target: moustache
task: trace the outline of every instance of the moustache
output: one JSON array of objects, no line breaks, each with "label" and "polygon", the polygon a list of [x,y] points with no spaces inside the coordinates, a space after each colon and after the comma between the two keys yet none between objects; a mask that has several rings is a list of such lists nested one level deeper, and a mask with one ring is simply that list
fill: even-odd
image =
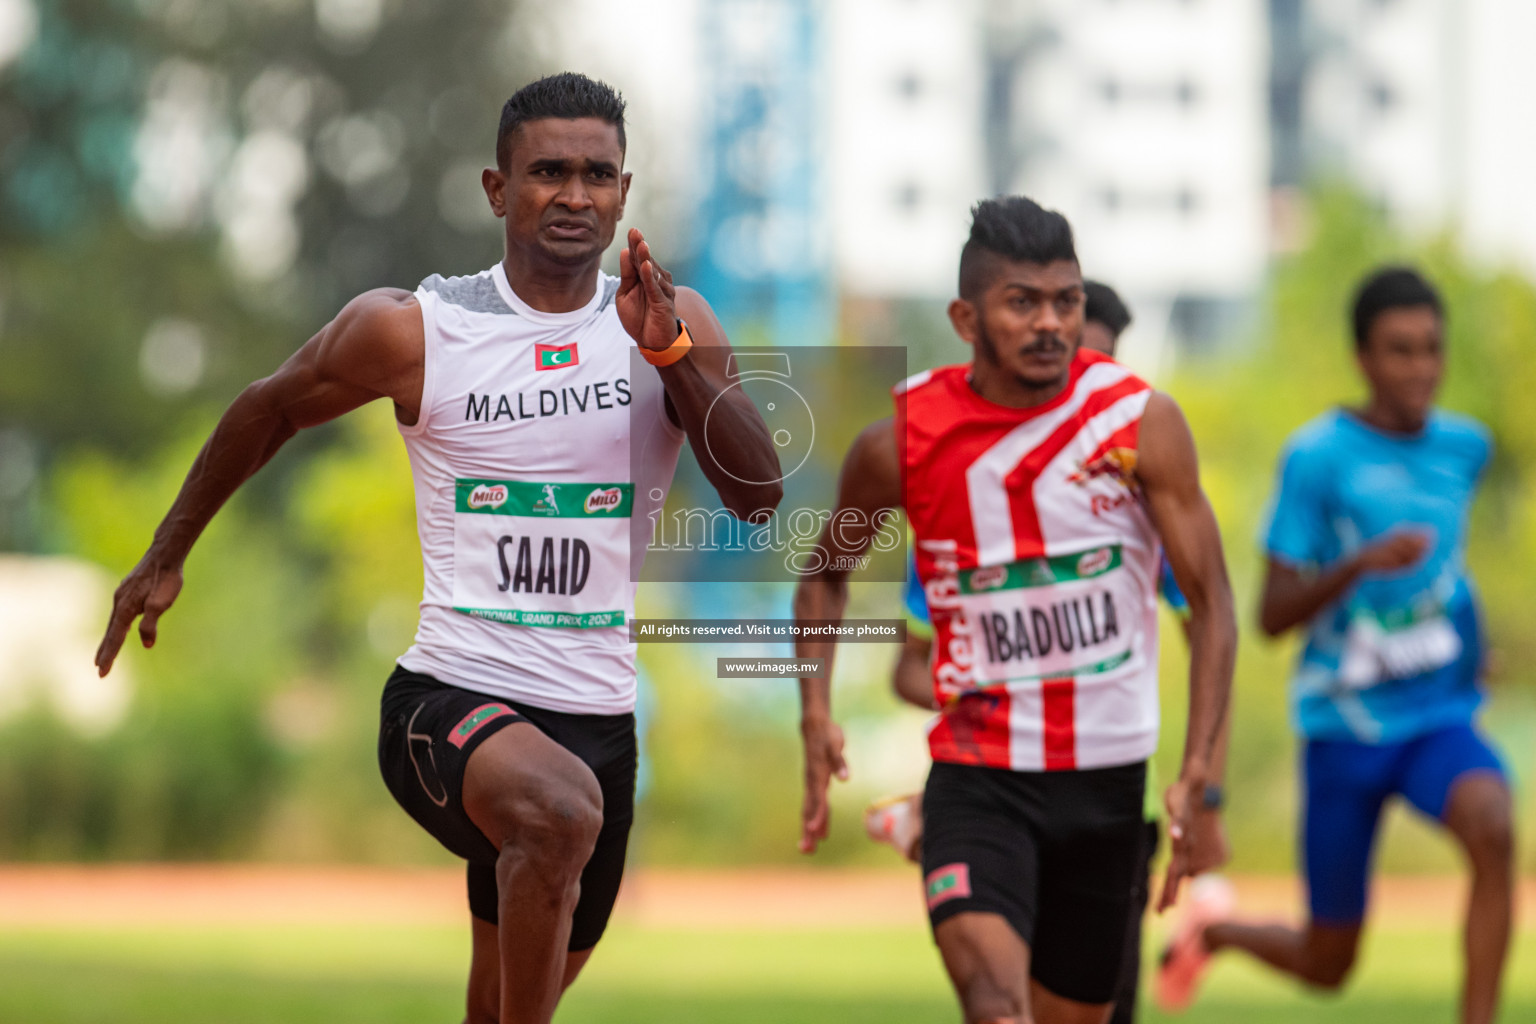
[{"label": "moustache", "polygon": [[1049,355],[1067,351],[1067,343],[1056,333],[1041,334],[1033,341],[1019,350],[1019,355]]}]

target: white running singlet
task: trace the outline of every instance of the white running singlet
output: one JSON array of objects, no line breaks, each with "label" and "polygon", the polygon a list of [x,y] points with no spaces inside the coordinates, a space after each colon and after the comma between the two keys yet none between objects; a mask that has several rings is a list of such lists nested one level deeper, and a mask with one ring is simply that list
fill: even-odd
[{"label": "white running singlet", "polygon": [[627,635],[651,515],[665,500],[685,434],[666,417],[662,380],[651,366],[632,369],[633,340],[620,323],[614,301],[619,281],[602,273],[592,300],[580,310],[555,314],[533,310],[513,292],[499,264],[475,276],[425,279],[416,292],[426,333],[422,409],[416,425],[399,427],[410,456],[425,580],[416,639],[399,664],[458,687],[563,712],[616,715],[634,709],[636,648]]}]

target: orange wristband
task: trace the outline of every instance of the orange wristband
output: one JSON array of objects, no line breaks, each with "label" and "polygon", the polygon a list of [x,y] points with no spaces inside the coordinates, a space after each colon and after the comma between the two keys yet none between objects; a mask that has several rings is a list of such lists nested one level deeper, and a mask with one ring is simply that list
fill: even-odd
[{"label": "orange wristband", "polygon": [[688,354],[694,344],[688,331],[686,323],[679,318],[677,322],[680,333],[671,345],[661,350],[654,350],[641,346],[637,347],[645,360],[653,366],[662,367],[672,365]]}]

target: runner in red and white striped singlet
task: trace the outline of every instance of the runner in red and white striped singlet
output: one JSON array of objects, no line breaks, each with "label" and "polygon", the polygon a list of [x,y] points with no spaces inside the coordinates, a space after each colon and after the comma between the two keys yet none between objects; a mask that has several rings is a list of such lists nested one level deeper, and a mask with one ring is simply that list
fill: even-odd
[{"label": "runner in red and white striped singlet", "polygon": [[[1161,899],[1166,906],[1200,858],[1190,837],[1195,805],[1208,797],[1211,763],[1230,688],[1237,633],[1216,520],[1200,487],[1193,441],[1177,405],[1110,359],[1079,350],[1085,290],[1066,218],[1019,196],[978,203],[960,263],[960,295],[948,308],[954,329],[974,350],[973,362],[920,373],[896,388],[897,416],[866,428],[848,452],[816,572],[804,577],[794,599],[797,619],[839,619],[846,604],[847,573],[888,514],[903,506],[916,541],[918,569],[935,624],[934,684],[941,711],[929,734],[934,762],[923,797],[922,867],[931,925],[968,1023],[1015,1024],[1105,1020],[1115,993],[1125,935],[1138,911],[1132,896],[1145,834],[1142,815],[1146,760],[1157,746],[1157,630],[1154,601],[1161,546],[1190,604],[1190,714],[1183,766],[1166,796],[1173,853]],[[846,774],[842,732],[832,720],[827,679],[801,681],[806,790],[801,845],[809,853],[826,834],[828,780]],[[831,640],[797,642],[797,658],[831,658]]]},{"label": "runner in red and white striped singlet", "polygon": [[[1139,498],[1134,474],[1141,419],[1153,392],[1148,385],[1108,357],[1080,348],[1070,364],[1068,387],[1048,403],[1020,409],[989,402],[971,389],[968,366],[949,366],[919,374],[899,386],[897,427],[904,435],[905,507],[916,538],[918,571],[932,612],[935,634],[933,668],[936,696],[945,710],[928,737],[934,760],[1026,770],[1104,767],[1143,761],[1156,750],[1158,724],[1156,586],[1161,542]],[[984,688],[981,699],[959,699]]]}]

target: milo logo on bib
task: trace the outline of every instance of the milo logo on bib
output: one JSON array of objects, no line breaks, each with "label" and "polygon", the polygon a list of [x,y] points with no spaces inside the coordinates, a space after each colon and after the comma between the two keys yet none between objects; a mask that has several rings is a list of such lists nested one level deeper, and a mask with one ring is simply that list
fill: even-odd
[{"label": "milo logo on bib", "polygon": [[481,485],[473,489],[467,499],[468,509],[475,510],[486,508],[497,508],[504,504],[508,497],[508,488],[504,485],[493,486]]},{"label": "milo logo on bib", "polygon": [[1077,562],[1076,571],[1077,575],[1084,578],[1096,575],[1106,570],[1111,566],[1115,553],[1112,549],[1106,547],[1090,552],[1079,557]]},{"label": "milo logo on bib", "polygon": [[588,494],[584,504],[584,509],[588,514],[616,508],[623,502],[624,494],[618,486],[604,489],[595,489]]},{"label": "milo logo on bib", "polygon": [[1099,673],[1115,668],[1131,657],[1132,631],[1121,623],[1136,605],[1137,585],[1125,566],[1120,545],[1110,545],[1068,555],[1022,560],[1004,565],[980,567],[959,573],[959,601],[969,617],[975,650],[975,680],[979,685]]},{"label": "milo logo on bib", "polygon": [[509,625],[566,628],[588,628],[623,625],[630,597],[629,520],[633,504],[633,484],[472,480],[455,481],[453,608],[464,614]]}]

